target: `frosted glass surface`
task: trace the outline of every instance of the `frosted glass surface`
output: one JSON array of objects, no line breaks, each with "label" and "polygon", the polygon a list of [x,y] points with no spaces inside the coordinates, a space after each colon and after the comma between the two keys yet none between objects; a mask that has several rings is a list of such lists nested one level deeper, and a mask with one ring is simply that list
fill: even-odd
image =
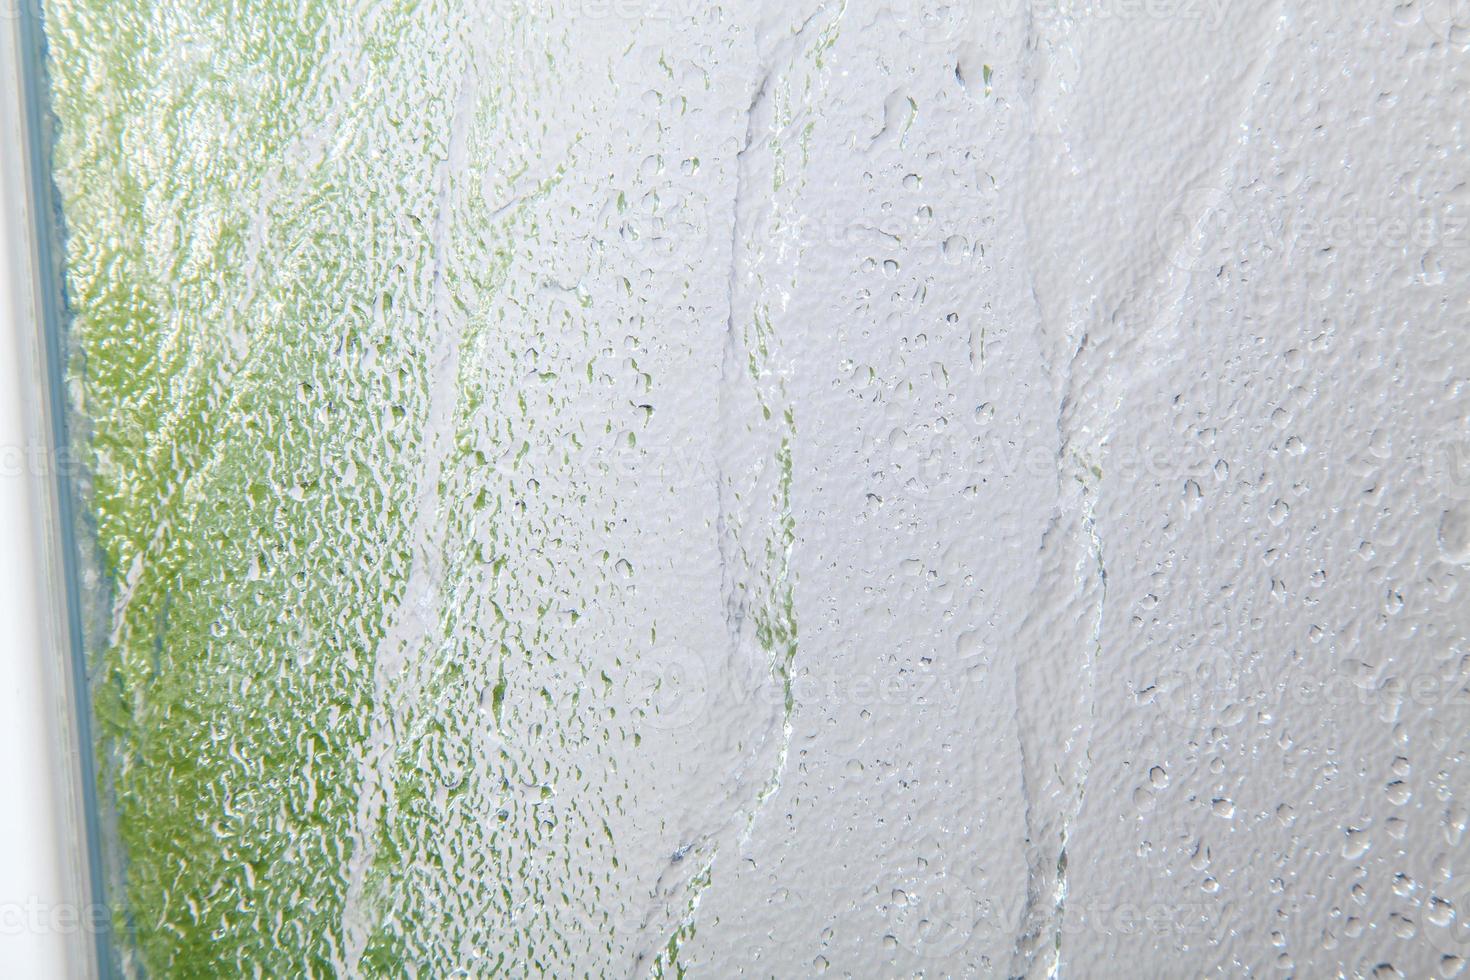
[{"label": "frosted glass surface", "polygon": [[1465,168],[1470,11],[1460,2],[781,0],[728,4],[691,0],[44,0],[69,309],[67,380],[83,471],[81,539],[103,844],[117,964],[127,975],[570,976],[1455,976],[1470,956],[1470,612],[1458,590],[1470,556],[1470,181]]}]

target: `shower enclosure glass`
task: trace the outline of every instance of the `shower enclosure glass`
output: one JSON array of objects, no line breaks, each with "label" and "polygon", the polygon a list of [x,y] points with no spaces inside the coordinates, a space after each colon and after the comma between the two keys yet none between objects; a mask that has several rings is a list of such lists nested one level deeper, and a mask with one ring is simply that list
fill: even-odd
[{"label": "shower enclosure glass", "polygon": [[1470,19],[1461,5],[903,0],[49,0],[22,13],[45,298],[58,500],[91,890],[105,907],[100,969],[130,975],[850,975],[1454,974],[1466,957],[1470,616],[1457,589],[1470,561],[1470,354],[1464,104]]}]

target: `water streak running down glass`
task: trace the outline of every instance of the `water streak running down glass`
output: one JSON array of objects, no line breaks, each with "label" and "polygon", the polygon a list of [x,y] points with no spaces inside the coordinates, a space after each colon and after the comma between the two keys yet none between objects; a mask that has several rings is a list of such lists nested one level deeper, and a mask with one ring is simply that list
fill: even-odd
[{"label": "water streak running down glass", "polygon": [[1455,975],[1469,955],[1469,615],[1458,587],[1470,561],[1469,199],[1463,170],[1470,14],[1462,4],[1080,3],[638,0],[44,0],[45,82],[66,302],[61,334],[86,687],[110,963],[122,975],[641,976]]}]

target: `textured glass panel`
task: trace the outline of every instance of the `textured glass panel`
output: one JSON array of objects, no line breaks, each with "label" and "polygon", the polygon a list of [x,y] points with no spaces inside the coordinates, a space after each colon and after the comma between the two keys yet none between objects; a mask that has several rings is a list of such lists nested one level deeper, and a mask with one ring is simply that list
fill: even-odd
[{"label": "textured glass panel", "polygon": [[1470,19],[1455,3],[1302,5],[1204,0],[961,3],[650,0],[44,0],[55,168],[66,238],[68,386],[80,459],[89,660],[103,843],[117,965],[130,975],[996,975],[1454,975],[1468,955],[1465,564],[1470,563],[1470,347],[1460,342],[1470,303],[1463,111]]}]

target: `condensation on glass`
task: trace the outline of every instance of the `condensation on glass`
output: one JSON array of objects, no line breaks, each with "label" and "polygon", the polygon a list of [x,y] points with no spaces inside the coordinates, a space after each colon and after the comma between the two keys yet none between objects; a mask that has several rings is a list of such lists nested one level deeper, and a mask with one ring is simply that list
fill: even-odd
[{"label": "condensation on glass", "polygon": [[101,834],[116,965],[129,975],[869,975],[1234,974],[1454,975],[1470,953],[1466,564],[1470,562],[1470,272],[1463,112],[1470,16],[1453,2],[1334,7],[1179,0],[1145,4],[423,0],[45,0],[68,303],[66,390],[83,471],[78,522]]}]

